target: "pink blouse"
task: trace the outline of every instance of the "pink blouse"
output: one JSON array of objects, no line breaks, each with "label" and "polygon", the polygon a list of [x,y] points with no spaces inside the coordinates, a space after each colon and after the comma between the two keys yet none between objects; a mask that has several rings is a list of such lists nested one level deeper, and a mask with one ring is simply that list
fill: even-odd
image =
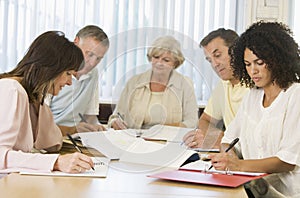
[{"label": "pink blouse", "polygon": [[[39,106],[39,116],[31,119],[30,112],[30,106],[28,96],[25,90],[19,82],[13,79],[0,79],[0,159],[0,170],[7,169],[25,169],[52,170],[55,162],[59,154],[49,154],[31,153],[33,147],[37,149],[44,149],[53,151],[61,149],[62,143],[62,135],[60,130],[54,122],[51,111],[46,104]],[[35,131],[32,130],[34,126]]]}]

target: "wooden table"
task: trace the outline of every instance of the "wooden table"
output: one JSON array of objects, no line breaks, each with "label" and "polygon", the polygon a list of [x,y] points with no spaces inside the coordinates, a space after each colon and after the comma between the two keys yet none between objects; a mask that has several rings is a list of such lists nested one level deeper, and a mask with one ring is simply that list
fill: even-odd
[{"label": "wooden table", "polygon": [[[152,173],[158,171],[144,166],[118,162],[119,161],[112,161],[106,178],[89,178],[59,177],[37,176],[21,175],[14,173],[10,174],[0,179],[0,198],[48,198],[52,197],[59,198],[107,198],[151,198],[155,197],[168,198],[178,198],[209,197],[232,198],[236,197],[238,198],[247,197],[246,193],[243,187],[231,188],[195,184],[162,180],[146,177]],[[63,152],[72,148],[66,146]]]},{"label": "wooden table", "polygon": [[147,173],[134,173],[122,171],[116,169],[110,168],[108,173],[107,178],[86,178],[64,177],[29,176],[21,175],[14,173],[0,179],[0,190],[1,198],[47,198],[51,197],[60,198],[100,198],[108,197],[111,198],[148,198],[152,197],[171,198],[177,198],[210,197],[231,198],[236,197],[240,198],[247,197],[243,187],[233,188],[229,188],[210,186],[160,180],[147,177]]}]

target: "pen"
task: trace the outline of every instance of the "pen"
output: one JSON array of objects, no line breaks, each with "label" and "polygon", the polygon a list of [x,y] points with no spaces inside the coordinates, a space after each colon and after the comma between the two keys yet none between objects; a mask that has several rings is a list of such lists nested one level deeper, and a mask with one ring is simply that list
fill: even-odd
[{"label": "pen", "polygon": [[78,114],[80,117],[82,122],[88,123],[87,122],[81,113],[78,113]]},{"label": "pen", "polygon": [[[224,151],[227,152],[232,149],[239,140],[239,138],[235,138],[229,145],[229,147]],[[210,170],[213,166],[214,165],[211,165],[208,170]]]},{"label": "pen", "polygon": [[[83,153],[82,151],[77,145],[75,141],[69,133],[67,133],[67,137],[69,138],[73,145],[76,149],[78,152]],[[95,170],[94,167],[90,167],[94,170]]]},{"label": "pen", "polygon": [[121,118],[121,120],[126,127],[127,127],[127,125],[125,121],[124,122],[124,118],[118,111],[117,114],[119,118],[120,120]]},{"label": "pen", "polygon": [[124,120],[122,116],[118,111],[117,113],[118,117],[124,122]]}]

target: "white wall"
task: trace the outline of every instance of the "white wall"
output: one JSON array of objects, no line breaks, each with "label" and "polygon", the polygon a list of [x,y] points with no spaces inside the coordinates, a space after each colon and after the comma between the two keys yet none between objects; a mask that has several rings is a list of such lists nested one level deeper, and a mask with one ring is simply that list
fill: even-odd
[{"label": "white wall", "polygon": [[289,24],[289,13],[290,1],[288,0],[246,0],[244,10],[245,8],[245,26],[246,28],[253,23],[260,20],[282,22],[286,24]]}]

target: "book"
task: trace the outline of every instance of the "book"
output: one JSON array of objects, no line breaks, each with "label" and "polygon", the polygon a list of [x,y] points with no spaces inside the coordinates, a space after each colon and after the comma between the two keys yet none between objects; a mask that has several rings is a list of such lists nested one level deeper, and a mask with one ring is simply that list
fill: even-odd
[{"label": "book", "polygon": [[28,169],[19,171],[19,174],[24,175],[28,175],[47,176],[55,176],[74,177],[88,177],[105,178],[107,175],[109,164],[110,160],[108,158],[104,157],[92,157],[92,159],[94,163],[94,169],[96,170],[88,170],[84,172],[80,173],[66,173],[59,171],[50,171],[32,170]]},{"label": "book", "polygon": [[83,145],[94,148],[104,155],[110,159],[117,159],[122,162],[127,162],[148,165],[177,168],[191,161],[198,160],[200,159],[198,153],[192,150],[188,149],[183,145],[179,143],[169,142],[162,143],[147,141],[142,138],[138,138],[134,135],[132,135],[132,130],[127,130],[115,131],[109,130],[111,131],[99,132],[92,132],[78,133],[81,138]]}]

